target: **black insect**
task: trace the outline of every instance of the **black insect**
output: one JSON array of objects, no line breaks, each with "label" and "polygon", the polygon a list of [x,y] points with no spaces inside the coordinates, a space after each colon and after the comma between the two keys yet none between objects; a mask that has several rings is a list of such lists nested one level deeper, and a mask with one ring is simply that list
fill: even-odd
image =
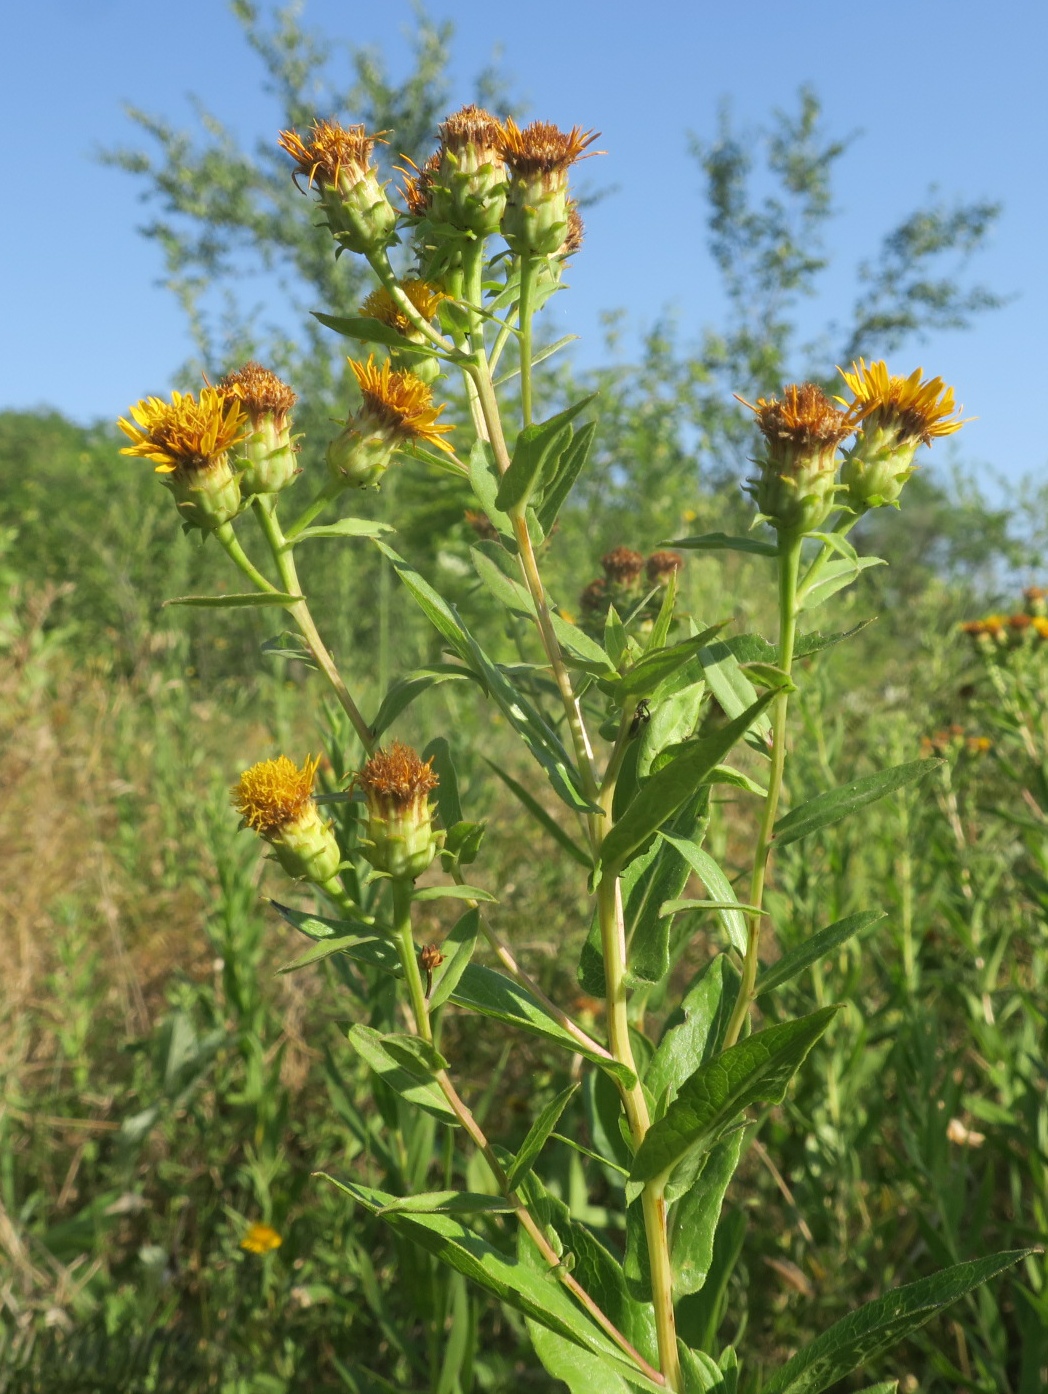
[{"label": "black insect", "polygon": [[642,698],[636,706],[629,730],[629,737],[633,738],[637,736],[642,726],[647,724],[652,719],[648,701]]}]

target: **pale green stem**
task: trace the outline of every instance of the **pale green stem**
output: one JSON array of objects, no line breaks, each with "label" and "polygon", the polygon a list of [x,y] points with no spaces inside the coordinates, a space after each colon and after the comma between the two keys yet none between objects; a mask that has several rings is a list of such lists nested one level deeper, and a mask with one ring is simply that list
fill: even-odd
[{"label": "pale green stem", "polygon": [[[789,693],[782,690],[774,702],[772,717],[773,739],[771,770],[754,857],[749,903],[754,909],[748,916],[746,950],[739,993],[726,1033],[724,1045],[725,1050],[737,1042],[753,999],[759,961],[758,957],[764,888],[785,766]],[[779,631],[778,666],[788,677],[792,670],[798,608],[798,575],[803,538],[799,535],[779,534]]]},{"label": "pale green stem", "polygon": [[234,563],[256,586],[260,590],[279,595],[278,590],[254,565],[247,556],[233,530],[231,522],[227,522],[215,530],[214,535]]},{"label": "pale green stem", "polygon": [[518,309],[521,392],[521,403],[523,423],[525,427],[532,423],[532,329],[534,290],[537,271],[536,264],[532,258],[526,256],[520,260],[520,293]]},{"label": "pale green stem", "polygon": [[376,744],[375,738],[352,697],[331,655],[320,636],[301,588],[291,547],[281,529],[275,512],[275,500],[263,495],[255,498],[257,519],[269,545],[286,593],[301,597],[287,607],[316,661],[350,720],[367,754],[371,754]]},{"label": "pale green stem", "polygon": [[291,524],[284,534],[285,540],[292,543],[322,510],[340,494],[345,486],[341,482],[329,481]]},{"label": "pale green stem", "polygon": [[[558,1279],[609,1337],[648,1378],[663,1384],[663,1379],[627,1339],[580,1284],[562,1265],[559,1257],[525,1203],[510,1184],[506,1172],[476,1119],[458,1093],[444,1068],[435,1073],[435,1079],[463,1129],[482,1153],[500,1190],[512,1206],[516,1217]],[[412,882],[394,879],[393,884],[394,935],[404,973],[418,1035],[432,1044],[432,1029],[412,933],[411,914],[413,887]]]},{"label": "pale green stem", "polygon": [[[797,594],[798,607],[818,579],[827,563],[833,556],[838,555],[830,544],[824,542],[819,552],[808,569],[798,587]],[[861,520],[864,515],[860,513],[844,512],[838,518],[830,532],[844,538]]]}]

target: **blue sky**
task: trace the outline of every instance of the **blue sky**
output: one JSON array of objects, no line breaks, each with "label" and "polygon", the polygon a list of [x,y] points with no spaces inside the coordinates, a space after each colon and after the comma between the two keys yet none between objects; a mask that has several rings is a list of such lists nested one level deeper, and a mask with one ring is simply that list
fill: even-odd
[{"label": "blue sky", "polygon": [[[1044,252],[1048,219],[1048,6],[1041,0],[892,0],[854,8],[817,1],[612,0],[602,5],[552,0],[496,7],[490,0],[429,0],[428,13],[456,24],[453,67],[456,100],[469,98],[472,76],[502,48],[501,67],[531,116],[600,129],[604,157],[592,174],[619,190],[590,211],[586,247],[572,267],[572,295],[556,298],[557,332],[578,331],[583,362],[602,358],[600,311],[625,309],[625,349],[668,308],[686,340],[717,320],[722,303],[706,246],[699,171],[687,153],[687,132],[712,138],[722,98],[729,97],[740,126],[755,125],[810,81],[822,98],[830,132],[863,132],[840,164],[831,248],[838,260],[822,301],[804,311],[813,328],[851,305],[849,267],[876,250],[880,235],[923,200],[933,184],[941,199],[990,198],[1006,205],[991,245],[968,273],[1014,299],[966,333],[948,332],[906,350],[890,366],[903,372],[918,364],[952,382],[974,422],[958,439],[962,457],[983,472],[1011,476],[1043,472],[1048,454],[1041,432],[1043,327],[1048,321]],[[9,9],[4,21],[8,69],[1,100],[12,160],[0,233],[6,329],[0,339],[0,407],[56,406],[81,421],[120,414],[140,394],[164,390],[191,347],[177,307],[157,283],[163,271],[159,249],[134,232],[145,215],[133,179],[94,160],[99,147],[141,142],[122,110],[126,101],[190,129],[196,125],[190,94],[197,94],[247,145],[275,131],[279,115],[224,0],[41,0]],[[303,18],[338,42],[377,45],[396,76],[407,71],[410,0],[306,0]]]}]

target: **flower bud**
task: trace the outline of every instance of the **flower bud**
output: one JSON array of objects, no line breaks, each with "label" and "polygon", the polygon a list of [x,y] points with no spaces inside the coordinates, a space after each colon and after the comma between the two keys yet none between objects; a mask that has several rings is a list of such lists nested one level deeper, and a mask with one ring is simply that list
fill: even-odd
[{"label": "flower bud", "polygon": [[452,425],[437,423],[444,406],[433,408],[430,388],[412,371],[392,369],[388,361],[377,367],[372,354],[366,364],[348,360],[362,393],[362,406],[347,423],[345,431],[328,447],[327,458],[335,482],[360,487],[377,486],[396,450],[421,441],[452,454],[451,447],[441,438],[453,429]]},{"label": "flower bud", "polygon": [[234,805],[241,814],[245,825],[252,828],[273,847],[276,858],[289,876],[321,885],[327,883],[337,872],[342,859],[330,822],[325,823],[312,796],[312,791],[319,758],[307,759],[299,770],[287,756],[282,755],[276,759],[259,762],[243,773],[232,792]]},{"label": "flower bud", "polygon": [[861,359],[852,365],[852,373],[838,369],[854,397],[850,403],[837,399],[847,408],[851,421],[862,424],[853,447],[845,453],[840,482],[847,488],[846,505],[858,512],[885,505],[897,506],[902,489],[915,470],[914,458],[919,444],[930,445],[934,437],[953,434],[966,422],[950,415],[954,410],[954,393],[939,377],[923,382],[920,367],[908,377],[889,375],[884,360],[867,364]]},{"label": "flower bud", "polygon": [[241,509],[241,492],[229,455],[230,448],[244,437],[247,425],[241,402],[209,387],[202,390],[198,403],[191,394],[174,392],[170,403],[155,397],[143,399],[130,409],[131,421],[121,418],[117,425],[135,443],[120,453],[152,460],[165,485],[171,490],[185,526],[211,531],[230,521]]},{"label": "flower bud", "polygon": [[243,466],[239,481],[242,494],[249,495],[279,492],[289,484],[300,471],[296,461],[297,449],[292,440],[289,413],[298,398],[293,390],[267,369],[252,360],[242,368],[229,374],[220,381],[218,390],[227,396],[235,397],[243,403],[250,423],[250,432],[239,447]]},{"label": "flower bud", "polygon": [[314,121],[310,138],[306,142],[293,130],[281,132],[277,143],[298,163],[297,172],[308,175],[308,186],[316,188],[331,231],[341,248],[366,255],[379,252],[395,240],[397,214],[378,179],[371,157],[377,137],[367,136],[363,124],[344,128],[335,121]]},{"label": "flower bud", "polygon": [[522,130],[511,117],[502,126],[501,153],[509,172],[507,203],[501,225],[503,234],[512,251],[520,256],[549,256],[561,253],[571,236],[570,201],[568,191],[568,171],[597,137],[597,132],[585,132],[576,125],[567,134],[548,122],[533,122]]},{"label": "flower bud", "polygon": [[389,748],[377,750],[355,778],[365,794],[368,816],[367,837],[363,844],[364,855],[372,866],[398,880],[414,880],[430,866],[443,843],[443,834],[434,830],[428,793],[439,783],[429,761],[423,762],[411,747],[395,741]]},{"label": "flower bud", "polygon": [[428,189],[429,201],[428,215],[434,224],[445,224],[458,231],[481,237],[498,231],[506,202],[506,171],[500,147],[503,133],[500,123],[486,111],[474,105],[468,105],[447,118],[439,128],[440,144],[436,166],[432,170]]},{"label": "flower bud", "polygon": [[853,431],[846,414],[836,409],[816,384],[788,385],[781,400],[759,398],[756,406],[743,402],[754,411],[766,443],[766,455],[754,461],[761,467],[760,477],[748,483],[748,491],[755,497],[761,515],[781,532],[797,535],[819,529],[832,509],[836,492],[837,446]]}]

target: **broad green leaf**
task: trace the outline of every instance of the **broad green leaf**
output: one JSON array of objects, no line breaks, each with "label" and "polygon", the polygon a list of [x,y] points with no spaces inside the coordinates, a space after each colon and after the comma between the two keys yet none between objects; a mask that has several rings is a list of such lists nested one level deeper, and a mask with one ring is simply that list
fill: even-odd
[{"label": "broad green leaf", "polygon": [[427,887],[415,890],[413,894],[413,901],[422,902],[448,898],[472,900],[480,902],[497,903],[497,898],[487,890],[466,884],[447,884]]},{"label": "broad green leaf", "polygon": [[738,1165],[744,1138],[744,1129],[738,1129],[714,1147],[709,1154],[695,1183],[673,1206],[669,1222],[669,1234],[673,1275],[673,1293],[675,1301],[688,1294],[699,1291],[704,1285],[712,1262],[715,1233],[727,1188]]},{"label": "broad green leaf", "polygon": [[838,821],[850,813],[903,787],[907,784],[920,779],[943,763],[937,759],[923,759],[910,762],[871,774],[815,796],[779,819],[774,828],[775,845],[780,846],[788,845]]},{"label": "broad green leaf", "polygon": [[565,501],[586,463],[596,428],[596,422],[587,422],[578,428],[570,444],[561,456],[555,472],[542,489],[541,498],[536,507],[537,519],[544,534],[548,536]]},{"label": "broad green leaf", "polygon": [[399,975],[400,964],[397,950],[389,940],[371,933],[366,935],[356,934],[344,934],[322,939],[318,945],[300,957],[278,969],[278,974],[287,974],[312,965],[336,954],[345,953],[358,960]]},{"label": "broad green leaf", "polygon": [[635,1082],[632,1072],[626,1067],[596,1052],[589,1050],[558,1022],[528,990],[505,975],[487,967],[471,963],[466,969],[450,1000],[455,1005],[493,1018],[536,1034],[574,1053],[578,1053],[597,1064],[606,1072],[629,1087]]},{"label": "broad green leaf", "polygon": [[[507,1257],[453,1215],[391,1211],[382,1216],[387,1224],[530,1319],[601,1359],[609,1370],[649,1394],[665,1394],[664,1387],[645,1377],[617,1348],[548,1274],[516,1259]],[[320,1172],[319,1174],[365,1208],[376,1214],[397,1199],[392,1195]]]},{"label": "broad green leaf", "polygon": [[[690,867],[677,848],[668,841],[658,840],[648,851],[631,863],[622,879],[628,969],[634,979],[651,983],[660,983],[670,971],[670,926],[660,912],[666,897],[678,896],[690,876]],[[708,807],[708,793],[701,789],[696,797],[686,802],[671,824],[672,830],[684,839],[694,838],[705,824]]]},{"label": "broad green leaf", "polygon": [[661,1106],[675,1098],[682,1084],[702,1066],[708,1063],[718,1052],[733,1009],[739,986],[739,975],[724,953],[718,955],[701,969],[678,1007],[670,1017],[658,1046],[644,1074],[644,1085]]},{"label": "broad green leaf", "polygon": [[[735,636],[724,641],[741,665],[762,662],[777,664],[779,660],[778,648],[758,634],[753,633]],[[816,630],[796,637],[794,648],[794,660],[813,656],[856,635],[873,623],[873,619],[866,619],[846,631],[824,634]]]},{"label": "broad green leaf", "polygon": [[456,1115],[428,1070],[421,1062],[411,1063],[407,1052],[392,1053],[388,1039],[373,1028],[355,1023],[347,1032],[350,1042],[378,1078],[396,1093],[447,1124],[457,1124]]},{"label": "broad green leaf", "polygon": [[379,1217],[393,1213],[463,1214],[484,1213],[513,1213],[514,1206],[502,1196],[454,1190],[440,1191],[393,1198],[390,1203],[375,1212]]},{"label": "broad green leaf", "polygon": [[371,725],[372,732],[376,738],[383,734],[404,710],[421,694],[444,682],[465,679],[477,681],[476,675],[471,671],[456,664],[435,664],[415,671],[399,679],[390,686]]},{"label": "broad green leaf", "polygon": [[702,1351],[689,1348],[682,1341],[678,1340],[678,1352],[683,1380],[682,1394],[728,1394],[729,1386],[724,1373],[710,1355]]},{"label": "broad green leaf", "polygon": [[494,772],[516,796],[532,815],[573,859],[588,870],[592,868],[592,859],[521,784],[505,772],[497,763],[482,757]]},{"label": "broad green leaf", "polygon": [[250,593],[215,596],[193,595],[172,598],[163,602],[163,607],[176,605],[200,608],[242,608],[258,606],[291,606],[302,600],[302,596],[279,592],[258,591]]},{"label": "broad green leaf", "polygon": [[528,1175],[568,1104],[579,1087],[577,1083],[573,1083],[545,1105],[527,1133],[507,1173],[507,1181],[510,1189],[515,1190],[520,1182]]},{"label": "broad green leaf", "polygon": [[886,564],[883,559],[867,556],[858,558],[854,561],[843,557],[829,562],[823,567],[814,583],[806,590],[802,589],[798,608],[802,611],[816,608],[840,590],[855,581],[863,571],[873,566]]},{"label": "broad green leaf", "polygon": [[[740,667],[728,641],[719,641],[699,651],[698,657],[709,688],[729,719],[733,719],[752,706],[758,696],[755,689]],[[769,720],[762,712],[747,743],[767,756],[769,750],[768,739],[771,729]]]},{"label": "broad green leaf", "polygon": [[555,476],[560,459],[570,442],[573,434],[570,422],[595,398],[590,394],[544,422],[525,427],[518,435],[511,462],[500,483],[495,505],[506,513],[522,511],[537,487]]},{"label": "broad green leaf", "polygon": [[322,324],[344,337],[370,343],[374,343],[397,349],[401,353],[424,357],[437,357],[435,348],[414,343],[391,326],[377,319],[361,316],[334,316],[314,310],[312,315]]},{"label": "broad green leaf", "polygon": [[734,901],[717,901],[708,899],[682,898],[662,903],[659,912],[660,916],[671,916],[681,912],[698,909],[724,911],[740,910],[747,914],[767,916],[769,912],[759,907]]},{"label": "broad green leaf", "polygon": [[599,812],[582,793],[578,776],[558,736],[546,721],[514,687],[481,648],[455,611],[404,559],[379,538],[374,543],[390,560],[400,578],[435,627],[449,642],[462,661],[475,672],[514,728],[546,771],[553,787],[569,806],[578,811]]},{"label": "broad green leaf", "polygon": [[[693,841],[675,844],[704,884],[712,899],[727,904],[737,900],[733,887],[724,872],[710,854]],[[748,939],[745,915],[740,906],[738,910],[730,909],[717,912],[730,944],[741,954],[745,955]],[[662,836],[672,842],[672,835],[664,832]]]},{"label": "broad green leaf", "polygon": [[601,857],[603,868],[618,871],[635,852],[643,849],[658,830],[695,791],[698,785],[746,733],[774,698],[774,694],[765,693],[737,717],[720,729],[686,743],[670,762],[654,773],[643,783],[622,818],[615,823],[604,840]]},{"label": "broad green leaf", "polygon": [[601,680],[599,686],[618,701],[624,702],[631,697],[653,696],[664,682],[698,656],[699,652],[723,627],[723,623],[707,628],[697,635],[666,648],[646,652],[629,670],[620,677]]},{"label": "broad green leaf", "polygon": [[771,557],[778,557],[778,544],[749,536],[733,536],[718,532],[707,534],[677,539],[664,545],[671,547],[696,550],[729,550]]},{"label": "broad green leaf", "polygon": [[741,788],[748,792],[761,797],[766,797],[768,792],[766,788],[742,772],[730,766],[721,764],[715,766],[708,777],[707,782],[711,784],[721,784]]},{"label": "broad green leaf", "polygon": [[896,1289],[841,1319],[788,1361],[762,1388],[762,1394],[819,1394],[846,1375],[881,1355],[929,1320],[936,1313],[1024,1258],[1030,1250],[1016,1250],[955,1265],[934,1275]]},{"label": "broad green leaf", "polygon": [[776,1025],[754,1034],[704,1064],[684,1082],[662,1118],[652,1126],[634,1157],[630,1181],[640,1184],[654,1178],[672,1179],[666,1191],[669,1200],[689,1189],[696,1165],[752,1103],[780,1103],[790,1080],[839,1008],[831,1006],[798,1020]]},{"label": "broad green leaf", "polygon": [[786,953],[758,977],[755,990],[757,995],[772,991],[822,958],[853,936],[861,933],[886,915],[884,911],[867,911],[853,914],[818,931]]},{"label": "broad green leaf", "polygon": [[344,517],[330,524],[307,527],[295,535],[294,540],[295,544],[305,539],[317,538],[358,537],[373,538],[381,534],[396,531],[392,525],[376,520],[351,517]]},{"label": "broad green leaf", "polygon": [[527,1323],[528,1334],[535,1352],[546,1371],[555,1379],[566,1385],[570,1394],[593,1394],[596,1390],[603,1394],[630,1394],[633,1387],[616,1369],[610,1369],[606,1361],[530,1319]]},{"label": "broad green leaf", "polygon": [[479,909],[471,908],[457,922],[440,947],[444,955],[444,962],[433,970],[432,989],[429,995],[430,1010],[436,1010],[445,1002],[454,990],[471,959],[478,939],[480,924]]}]

